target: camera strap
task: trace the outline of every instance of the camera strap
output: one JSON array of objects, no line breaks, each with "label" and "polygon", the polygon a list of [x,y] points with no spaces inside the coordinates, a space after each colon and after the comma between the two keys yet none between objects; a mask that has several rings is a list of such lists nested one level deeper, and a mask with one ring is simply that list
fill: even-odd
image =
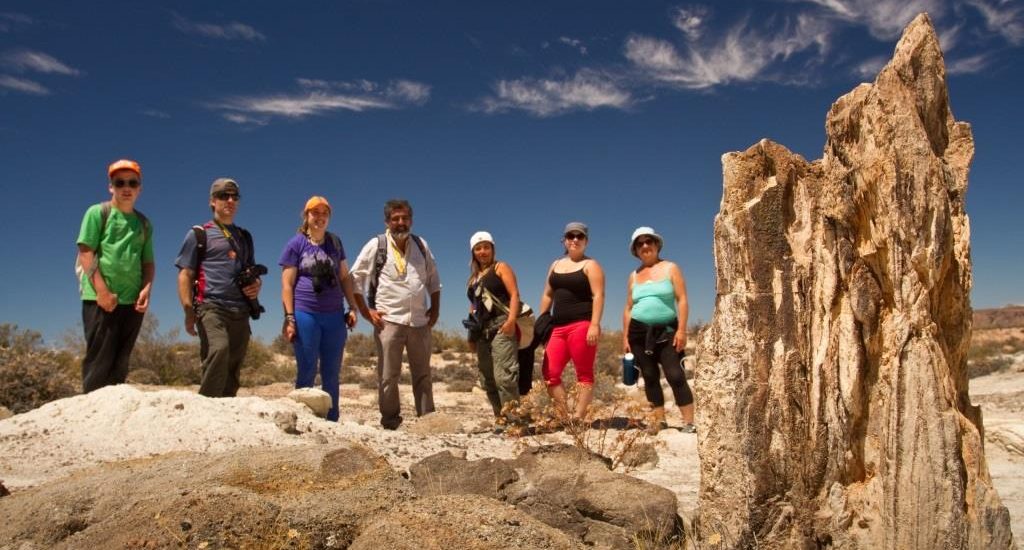
[{"label": "camera strap", "polygon": [[248,256],[244,255],[241,251],[233,234],[229,231],[227,227],[214,219],[214,224],[218,227],[243,266],[247,266],[253,263],[252,258],[252,239],[250,234],[245,230],[237,226],[236,227],[246,241],[246,245]]}]

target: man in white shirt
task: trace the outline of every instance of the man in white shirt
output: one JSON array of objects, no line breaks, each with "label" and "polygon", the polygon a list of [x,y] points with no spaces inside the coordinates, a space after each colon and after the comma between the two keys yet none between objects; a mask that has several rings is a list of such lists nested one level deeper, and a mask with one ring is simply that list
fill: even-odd
[{"label": "man in white shirt", "polygon": [[386,232],[370,240],[362,249],[351,270],[355,286],[355,302],[362,316],[373,325],[378,357],[377,373],[381,424],[385,429],[394,430],[402,423],[398,385],[404,349],[408,355],[417,417],[434,411],[430,363],[431,347],[431,330],[438,319],[441,287],[434,257],[423,239],[410,233],[414,211],[407,200],[394,199],[387,202],[384,209]]}]

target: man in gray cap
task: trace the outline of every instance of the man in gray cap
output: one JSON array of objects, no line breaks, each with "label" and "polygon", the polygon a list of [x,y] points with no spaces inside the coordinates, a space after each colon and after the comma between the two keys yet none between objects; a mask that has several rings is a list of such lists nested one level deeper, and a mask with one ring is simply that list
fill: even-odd
[{"label": "man in gray cap", "polygon": [[239,186],[233,179],[217,178],[210,187],[210,205],[214,219],[200,226],[194,226],[187,234],[175,263],[179,269],[178,292],[185,318],[184,325],[187,333],[200,338],[200,354],[202,362],[202,380],[199,394],[210,397],[234,397],[239,387],[239,375],[250,337],[249,317],[259,315],[251,310],[251,303],[256,300],[262,284],[258,278],[243,287],[238,282],[240,273],[255,265],[253,241],[249,232],[233,224],[240,200]]}]

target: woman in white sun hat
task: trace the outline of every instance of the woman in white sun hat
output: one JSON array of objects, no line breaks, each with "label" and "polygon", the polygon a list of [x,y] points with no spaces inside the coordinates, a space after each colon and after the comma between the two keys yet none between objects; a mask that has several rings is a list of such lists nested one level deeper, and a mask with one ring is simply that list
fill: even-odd
[{"label": "woman in white sun hat", "polygon": [[521,302],[515,273],[508,264],[497,260],[494,240],[490,233],[479,230],[470,237],[471,260],[470,265],[471,274],[467,282],[467,296],[471,302],[470,313],[480,330],[471,340],[475,339],[481,387],[485,390],[496,419],[502,419],[502,412],[520,399],[518,384],[519,370],[517,355],[519,344],[517,321],[520,314]]},{"label": "woman in white sun hat", "polygon": [[683,423],[682,431],[692,433],[695,429],[693,425],[693,396],[687,383],[682,364],[687,339],[686,328],[688,306],[685,282],[680,268],[674,263],[660,258],[663,241],[662,237],[650,227],[639,227],[634,231],[630,240],[630,252],[640,260],[640,266],[630,274],[623,317],[623,351],[632,354],[644,380],[645,393],[652,410],[653,419],[650,428],[653,433],[665,427],[665,400],[659,375],[663,373],[673,392],[675,403],[679,408]]},{"label": "woman in white sun hat", "polygon": [[[599,263],[585,254],[589,238],[589,229],[583,222],[571,222],[564,227],[562,243],[565,254],[550,266],[539,308],[541,314],[550,312],[552,329],[545,348],[542,370],[549,393],[557,413],[571,425],[580,425],[586,420],[590,403],[593,398],[594,366],[600,333],[600,322],[603,312],[605,287],[603,270]],[[578,390],[575,409],[569,412],[566,392],[562,385],[562,373],[571,359],[575,371]]]}]

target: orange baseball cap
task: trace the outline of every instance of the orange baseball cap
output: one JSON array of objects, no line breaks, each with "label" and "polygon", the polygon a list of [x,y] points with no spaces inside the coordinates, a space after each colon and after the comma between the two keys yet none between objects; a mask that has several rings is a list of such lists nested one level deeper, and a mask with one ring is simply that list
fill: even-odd
[{"label": "orange baseball cap", "polygon": [[114,162],[108,166],[108,178],[112,176],[114,172],[125,169],[133,171],[141,177],[141,169],[139,165],[136,161],[125,159],[121,159]]},{"label": "orange baseball cap", "polygon": [[304,213],[318,206],[322,205],[327,207],[329,211],[332,211],[331,207],[328,201],[324,197],[320,196],[313,196],[306,203],[303,211]]}]

